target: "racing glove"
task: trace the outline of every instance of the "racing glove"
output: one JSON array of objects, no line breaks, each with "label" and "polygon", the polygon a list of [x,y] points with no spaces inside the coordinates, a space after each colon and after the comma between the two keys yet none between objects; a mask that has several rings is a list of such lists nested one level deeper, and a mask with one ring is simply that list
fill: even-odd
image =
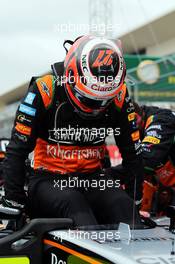
[{"label": "racing glove", "polygon": [[6,199],[3,195],[1,202],[2,202],[2,206],[11,208],[16,209],[20,209],[18,210],[24,211],[25,207],[25,204],[16,202],[16,201]]},{"label": "racing glove", "polygon": [[26,214],[24,210],[25,209],[25,205],[21,203],[21,204],[15,201],[6,199],[7,198],[3,197],[2,198],[0,206],[0,212],[2,219],[8,219],[8,222],[5,228],[11,230],[16,231],[23,227],[26,222]]}]

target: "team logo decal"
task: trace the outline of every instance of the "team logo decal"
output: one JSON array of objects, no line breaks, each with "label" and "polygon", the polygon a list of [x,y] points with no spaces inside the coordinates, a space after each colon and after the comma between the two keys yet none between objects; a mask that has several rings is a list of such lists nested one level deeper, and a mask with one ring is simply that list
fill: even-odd
[{"label": "team logo decal", "polygon": [[115,51],[109,49],[107,50],[100,50],[98,55],[92,66],[93,67],[109,66],[111,65],[113,61],[112,59],[112,55],[114,52]]},{"label": "team logo decal", "polygon": [[17,117],[17,121],[18,120],[21,122],[26,122],[31,123],[32,121],[32,120],[28,118],[23,114],[19,114]]},{"label": "team logo decal", "polygon": [[36,112],[36,109],[25,105],[23,104],[21,104],[19,108],[19,111],[26,114],[31,116],[35,116]]},{"label": "team logo decal", "polygon": [[135,141],[139,140],[140,136],[139,130],[136,131],[131,134],[131,136],[133,141]]},{"label": "team logo decal", "polygon": [[128,116],[128,120],[131,121],[135,120],[136,115],[134,111],[132,114],[131,112]]},{"label": "team logo decal", "polygon": [[146,123],[145,128],[146,130],[153,121],[154,117],[154,116],[155,115],[151,115],[147,120]]},{"label": "team logo decal", "polygon": [[117,93],[117,98],[119,102],[121,102],[123,97],[123,90],[120,90],[118,94]]},{"label": "team logo decal", "polygon": [[42,91],[47,94],[48,97],[50,98],[51,97],[49,89],[46,84],[45,82],[41,81]]},{"label": "team logo decal", "polygon": [[36,96],[37,95],[31,92],[29,92],[26,97],[24,101],[26,103],[32,105],[34,100]]},{"label": "team logo decal", "polygon": [[154,144],[159,144],[160,143],[160,139],[150,136],[148,136],[144,138],[142,142],[146,142]]},{"label": "team logo decal", "polygon": [[17,131],[25,135],[29,135],[27,136],[31,135],[31,127],[26,126],[17,122],[15,128]]},{"label": "team logo decal", "polygon": [[15,137],[19,140],[23,142],[27,142],[28,141],[28,137],[24,135],[20,134],[17,132],[16,134],[15,132]]}]

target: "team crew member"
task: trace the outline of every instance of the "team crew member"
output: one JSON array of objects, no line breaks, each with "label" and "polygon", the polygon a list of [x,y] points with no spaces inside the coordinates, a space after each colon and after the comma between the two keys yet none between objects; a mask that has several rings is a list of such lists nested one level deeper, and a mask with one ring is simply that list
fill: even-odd
[{"label": "team crew member", "polygon": [[[115,41],[89,36],[79,37],[73,44],[69,41],[72,45],[67,54],[64,62],[57,63],[52,66],[53,73],[39,78],[33,78],[31,82],[27,93],[22,100],[16,114],[11,141],[7,149],[5,164],[5,197],[3,202],[4,206],[24,207],[25,196],[24,189],[24,162],[29,153],[34,150],[34,169],[29,181],[29,199],[32,205],[32,217],[71,217],[76,225],[81,225],[103,223],[115,223],[119,221],[131,222],[133,209],[133,200],[120,189],[112,188],[105,188],[102,192],[97,185],[96,189],[91,185],[85,188],[65,186],[61,189],[60,184],[71,179],[77,181],[81,179],[88,180],[91,184],[94,179],[98,182],[106,176],[101,177],[101,161],[104,157],[105,145],[105,139],[107,135],[113,132],[123,158],[123,166],[127,169],[129,182],[128,188],[132,197],[135,181],[137,190],[135,199],[140,201],[142,194],[142,186],[143,172],[142,161],[138,147],[139,131],[128,118],[134,111],[134,107],[130,99],[124,82],[126,70],[122,53]],[[136,222],[140,220],[137,214]]]},{"label": "team crew member", "polygon": [[175,186],[175,146],[174,142],[175,134],[175,114],[171,110],[148,106],[140,106],[137,104],[135,104],[135,108],[137,113],[137,120],[140,130],[141,137],[143,150],[143,156],[145,172],[144,193],[142,204],[142,211],[149,211],[151,210],[153,194],[159,190],[161,199],[158,199],[158,211],[162,211],[169,202],[175,204],[173,189]]}]

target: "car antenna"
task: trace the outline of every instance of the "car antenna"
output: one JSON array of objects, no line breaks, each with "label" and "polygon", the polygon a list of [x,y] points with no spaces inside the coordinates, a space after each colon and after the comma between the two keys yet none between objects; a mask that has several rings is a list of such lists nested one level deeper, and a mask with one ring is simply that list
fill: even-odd
[{"label": "car antenna", "polygon": [[[137,180],[135,175],[134,184],[134,194],[133,205],[133,209],[132,224],[132,230],[135,230],[135,220],[136,206],[136,186]],[[132,232],[132,236],[134,236],[134,232]]]},{"label": "car antenna", "polygon": [[173,238],[172,244],[172,248],[171,255],[175,255],[174,244],[174,240]]}]

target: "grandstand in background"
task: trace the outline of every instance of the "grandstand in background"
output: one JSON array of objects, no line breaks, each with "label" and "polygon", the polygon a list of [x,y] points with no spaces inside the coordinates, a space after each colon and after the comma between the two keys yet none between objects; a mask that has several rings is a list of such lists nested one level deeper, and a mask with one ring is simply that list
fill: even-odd
[{"label": "grandstand in background", "polygon": [[[175,39],[174,32],[175,10],[163,16],[158,18],[150,23],[140,27],[119,37],[122,40],[127,68],[127,83],[134,98],[142,103],[153,104],[169,107],[175,109]],[[26,93],[29,79],[25,83],[0,96],[0,137],[9,137],[15,114],[17,107],[22,96]]]}]

